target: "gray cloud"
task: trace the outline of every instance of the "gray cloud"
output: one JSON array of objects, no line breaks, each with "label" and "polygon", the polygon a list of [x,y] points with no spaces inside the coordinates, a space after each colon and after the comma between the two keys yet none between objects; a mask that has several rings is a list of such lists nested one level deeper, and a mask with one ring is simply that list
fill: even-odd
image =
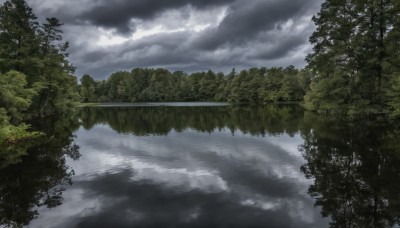
[{"label": "gray cloud", "polygon": [[97,26],[102,26],[108,28],[115,28],[118,32],[125,33],[131,32],[130,21],[135,18],[146,20],[151,19],[158,13],[171,9],[178,8],[189,5],[199,9],[206,9],[210,7],[221,5],[233,2],[235,0],[204,0],[200,1],[192,0],[136,0],[132,1],[128,0],[103,0],[99,5],[81,14],[79,18],[86,20]]},{"label": "gray cloud", "polygon": [[70,54],[70,60],[77,68],[77,76],[88,73],[99,79],[105,78],[111,73],[118,70],[130,70],[136,67],[164,67],[170,70],[183,70],[189,72],[211,69],[217,71],[228,71],[234,67],[239,70],[250,67],[294,65],[300,67],[305,65],[304,58],[311,49],[307,39],[315,28],[310,17],[317,13],[323,0],[207,0],[203,1],[187,0],[173,0],[169,1],[157,0],[69,0],[28,0],[39,17],[59,17],[65,22],[64,33],[64,38],[71,43]]},{"label": "gray cloud", "polygon": [[237,1],[231,7],[231,11],[225,18],[219,26],[208,33],[204,36],[199,38],[198,45],[203,48],[212,50],[225,43],[238,43],[252,41],[248,39],[251,38],[263,31],[268,30],[273,30],[277,24],[292,18],[296,18],[300,15],[306,13],[310,5],[301,0],[274,0],[270,1],[260,0],[254,1]]}]

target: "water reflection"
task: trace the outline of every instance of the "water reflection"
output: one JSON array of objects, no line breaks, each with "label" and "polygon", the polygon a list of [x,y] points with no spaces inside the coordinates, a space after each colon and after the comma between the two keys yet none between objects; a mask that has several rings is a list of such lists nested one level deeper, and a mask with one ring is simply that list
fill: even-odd
[{"label": "water reflection", "polygon": [[[50,227],[49,223],[58,227],[163,227],[167,224],[174,227],[247,227],[323,227],[326,221],[320,218],[318,209],[314,209],[313,201],[305,191],[310,182],[306,180],[299,170],[303,160],[296,147],[302,142],[298,132],[303,117],[297,106],[234,107],[230,106],[221,107],[128,107],[86,108],[79,114],[83,127],[78,131],[76,141],[81,147],[82,156],[79,161],[71,164],[77,175],[73,177],[74,184],[64,196],[69,199],[56,211],[43,210],[39,218],[31,223],[31,227]],[[79,204],[74,211],[70,209]]]},{"label": "water reflection", "polygon": [[316,198],[316,206],[322,206],[322,215],[332,217],[331,227],[392,227],[400,222],[400,149],[399,145],[400,133],[399,129],[369,122],[349,124],[349,125],[333,121],[319,120],[313,116],[314,122],[312,131],[303,132],[304,142],[301,149],[307,162],[301,169],[307,177],[314,179],[314,183],[309,187],[309,194]]},{"label": "water reflection", "polygon": [[61,118],[57,120],[48,119],[46,122],[34,124],[37,129],[43,130],[46,136],[32,142],[22,143],[15,146],[5,146],[1,147],[0,178],[0,226],[18,227],[27,224],[39,215],[37,208],[43,206],[49,208],[53,208],[62,205],[64,186],[72,184],[71,178],[74,173],[72,169],[66,164],[66,156],[75,159],[79,159],[79,147],[73,143],[72,131],[78,128],[77,119],[73,120],[69,118]]},{"label": "water reflection", "polygon": [[173,130],[181,133],[187,129],[194,129],[201,132],[206,132],[210,133],[219,130],[227,128],[232,132],[239,130],[244,133],[249,133],[253,135],[278,134],[286,133],[293,136],[299,129],[303,115],[300,107],[295,105],[287,106],[270,105],[268,106],[231,106],[201,107],[171,107],[167,106],[155,107],[138,107],[134,108],[120,107],[87,107],[82,110],[80,117],[83,121],[83,127],[89,131],[95,124],[106,124],[119,133],[130,133],[137,136],[156,135],[166,135]]},{"label": "water reflection", "polygon": [[0,175],[0,224],[17,225],[29,223],[29,227],[166,227],[275,227],[389,227],[399,223],[400,211],[400,196],[398,192],[400,180],[400,157],[399,128],[371,122],[347,124],[327,120],[304,112],[297,106],[205,106],[187,107],[176,105],[172,107],[137,106],[129,107],[98,107],[82,108],[77,117],[37,124],[37,128],[47,129],[47,138],[43,143],[19,146],[13,155],[4,156],[0,153],[1,164]]}]

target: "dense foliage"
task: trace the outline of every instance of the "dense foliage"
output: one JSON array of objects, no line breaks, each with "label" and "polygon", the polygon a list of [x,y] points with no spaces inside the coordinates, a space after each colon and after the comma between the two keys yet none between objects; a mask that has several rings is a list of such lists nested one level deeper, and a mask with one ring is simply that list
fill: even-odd
[{"label": "dense foliage", "polygon": [[76,92],[77,81],[73,74],[74,68],[68,63],[66,51],[68,47],[68,42],[62,42],[61,29],[62,24],[55,18],[47,18],[45,23],[39,24],[32,10],[27,4],[25,0],[9,0],[0,6],[0,127],[3,129],[11,129],[11,131],[0,131],[0,140],[7,138],[9,134],[13,134],[13,129],[18,132],[23,132],[27,125],[16,127],[10,124],[17,125],[28,119],[52,115],[64,112],[73,105],[73,100],[77,98],[78,94]]},{"label": "dense foliage", "polygon": [[327,0],[322,6],[320,13],[312,19],[318,27],[309,40],[314,46],[314,52],[307,57],[309,67],[316,75],[311,85],[311,89],[305,98],[305,106],[309,109],[328,114],[352,116],[360,116],[380,114],[399,115],[399,89],[400,63],[399,59],[400,43],[400,2],[396,0]]},{"label": "dense foliage", "polygon": [[304,70],[298,70],[292,66],[285,68],[253,68],[248,70],[244,70],[237,74],[234,70],[230,73],[226,75],[222,73],[214,73],[213,71],[193,73],[189,75],[182,72],[174,72],[172,73],[165,69],[135,69],[130,72],[117,72],[113,74],[105,81],[95,81],[90,75],[84,75],[81,80],[80,94],[83,102],[103,102],[108,101],[131,102],[155,102],[178,101],[223,101],[253,103],[288,101],[301,101],[307,90],[311,77],[310,73]]}]

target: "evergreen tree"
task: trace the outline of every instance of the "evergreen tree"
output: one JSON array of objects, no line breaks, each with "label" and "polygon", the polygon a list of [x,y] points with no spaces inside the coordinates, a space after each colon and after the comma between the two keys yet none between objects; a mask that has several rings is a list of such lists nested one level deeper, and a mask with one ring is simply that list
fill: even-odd
[{"label": "evergreen tree", "polygon": [[39,41],[36,32],[39,26],[36,20],[37,19],[32,10],[24,0],[8,0],[0,8],[0,73],[5,73],[11,70],[16,70],[26,74],[32,70],[31,63],[36,61],[38,55]]},{"label": "evergreen tree", "polygon": [[[3,99],[0,104],[0,118],[3,123],[5,119],[11,119],[11,121],[17,123],[35,117],[52,115],[66,112],[73,107],[73,102],[78,98],[76,92],[77,81],[73,74],[74,68],[68,63],[66,51],[69,45],[62,42],[61,29],[62,24],[56,18],[48,18],[44,24],[40,25],[36,20],[37,19],[32,10],[28,5],[25,0],[9,0],[0,6],[0,73],[6,81],[2,82],[3,91],[2,92]],[[14,104],[9,103],[10,96],[15,96]],[[14,90],[10,93],[10,87]],[[20,132],[27,128],[25,126]]]},{"label": "evergreen tree", "polygon": [[340,114],[354,116],[366,115],[380,113],[387,111],[389,101],[384,92],[394,78],[399,69],[398,55],[399,39],[399,16],[400,10],[398,1],[392,0],[327,0],[322,6],[320,13],[312,19],[318,27],[309,40],[314,46],[314,52],[307,57],[308,67],[317,75],[313,80],[310,91],[305,98],[305,106],[311,110],[331,114]]}]

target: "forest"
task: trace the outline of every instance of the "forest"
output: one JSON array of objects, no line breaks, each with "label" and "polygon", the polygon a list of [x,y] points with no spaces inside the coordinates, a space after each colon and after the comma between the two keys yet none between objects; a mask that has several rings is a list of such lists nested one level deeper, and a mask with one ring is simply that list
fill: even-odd
[{"label": "forest", "polygon": [[349,119],[377,116],[387,119],[397,119],[400,115],[400,2],[393,0],[368,0],[364,1],[346,0],[327,0],[323,3],[320,12],[312,18],[317,28],[310,38],[313,50],[306,59],[307,64],[303,70],[290,66],[285,68],[277,67],[252,68],[238,72],[234,70],[227,74],[210,71],[187,74],[181,71],[171,72],[166,69],[136,68],[131,71],[119,71],[109,76],[108,80],[96,81],[89,75],[82,76],[79,83],[74,71],[74,67],[69,63],[67,50],[70,44],[62,39],[62,23],[56,18],[47,18],[41,23],[25,0],[8,0],[0,6],[0,143],[10,143],[34,137],[41,133],[29,131],[29,120],[68,113],[75,108],[78,102],[161,102],[184,101],[217,101],[260,104],[274,102],[299,102],[305,109],[338,118]]},{"label": "forest", "polygon": [[114,73],[107,80],[99,81],[95,81],[89,74],[82,77],[79,91],[83,102],[163,102],[186,101],[210,101],[244,103],[257,103],[301,101],[305,95],[311,81],[311,74],[306,70],[298,70],[291,66],[285,68],[254,68],[247,70],[243,70],[237,73],[234,68],[229,74],[219,73],[215,73],[212,71],[193,73],[189,75],[183,72],[171,72],[165,69],[134,69],[130,72],[122,71]]}]

